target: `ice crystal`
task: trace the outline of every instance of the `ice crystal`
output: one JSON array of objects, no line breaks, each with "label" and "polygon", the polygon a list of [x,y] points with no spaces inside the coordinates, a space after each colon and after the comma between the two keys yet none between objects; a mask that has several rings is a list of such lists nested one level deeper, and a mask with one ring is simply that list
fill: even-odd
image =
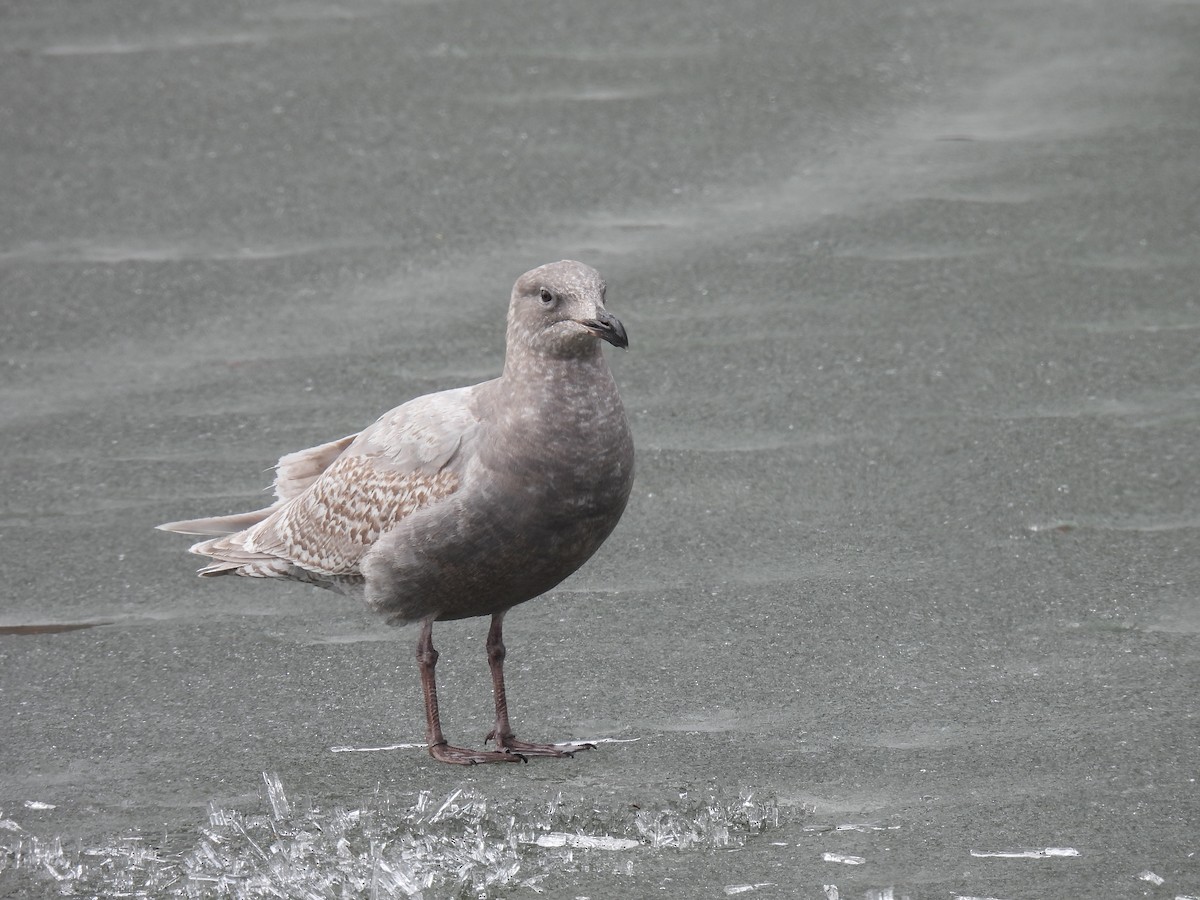
[{"label": "ice crystal", "polygon": [[759,799],[749,793],[721,796],[711,790],[707,797],[603,806],[587,800],[499,801],[464,787],[439,797],[426,790],[400,800],[378,791],[357,809],[321,808],[290,799],[279,776],[264,772],[264,808],[252,813],[210,805],[208,821],[196,828],[183,852],[163,853],[137,834],[100,849],[65,848],[60,839],[41,840],[10,819],[0,834],[0,894],[10,887],[14,896],[40,896],[47,886],[64,895],[131,897],[330,900],[349,898],[489,898],[501,893],[540,893],[546,879],[576,871],[605,871],[617,876],[633,872],[640,854],[738,847],[749,836],[780,825],[780,810],[772,798]]}]

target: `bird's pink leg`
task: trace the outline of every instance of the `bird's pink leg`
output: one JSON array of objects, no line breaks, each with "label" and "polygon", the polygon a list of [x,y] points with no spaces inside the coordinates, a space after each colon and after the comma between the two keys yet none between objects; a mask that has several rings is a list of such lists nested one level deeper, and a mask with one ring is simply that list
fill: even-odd
[{"label": "bird's pink leg", "polygon": [[429,754],[435,759],[449,764],[470,765],[494,762],[518,762],[525,761],[524,757],[514,752],[496,751],[477,751],[448,745],[441,728],[435,680],[435,670],[438,654],[432,643],[433,617],[424,620],[417,647],[417,655],[424,697],[427,723],[427,740]]},{"label": "bird's pink leg", "polygon": [[502,624],[504,613],[500,612],[493,615],[486,643],[489,665],[492,677],[496,717],[494,726],[485,738],[484,743],[493,739],[501,750],[524,756],[572,757],[576,751],[586,749],[595,749],[594,745],[586,743],[542,744],[525,742],[514,737],[509,720],[503,671],[503,665],[506,654],[502,633]]}]

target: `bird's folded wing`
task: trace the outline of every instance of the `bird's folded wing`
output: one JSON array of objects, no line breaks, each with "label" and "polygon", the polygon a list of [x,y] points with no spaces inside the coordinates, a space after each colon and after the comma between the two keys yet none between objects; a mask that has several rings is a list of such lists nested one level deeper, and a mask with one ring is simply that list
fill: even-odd
[{"label": "bird's folded wing", "polygon": [[356,575],[361,557],[385,533],[406,516],[456,492],[462,484],[464,447],[471,448],[477,423],[467,404],[467,388],[414,399],[383,416],[346,446],[323,471],[313,477],[308,486],[248,530],[195,545],[192,551],[234,564],[264,558],[281,559],[321,576]]}]

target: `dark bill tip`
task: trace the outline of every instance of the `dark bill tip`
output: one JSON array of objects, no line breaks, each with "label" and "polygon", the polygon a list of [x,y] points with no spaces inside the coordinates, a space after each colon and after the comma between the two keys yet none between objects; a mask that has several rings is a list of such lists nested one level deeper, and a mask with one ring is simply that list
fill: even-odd
[{"label": "dark bill tip", "polygon": [[599,313],[595,319],[583,321],[582,324],[598,337],[619,348],[628,348],[628,338],[625,330],[620,320],[605,311]]}]

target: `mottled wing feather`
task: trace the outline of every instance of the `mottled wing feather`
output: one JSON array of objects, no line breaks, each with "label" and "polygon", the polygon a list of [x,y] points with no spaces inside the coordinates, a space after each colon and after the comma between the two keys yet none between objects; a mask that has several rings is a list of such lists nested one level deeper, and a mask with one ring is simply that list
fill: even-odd
[{"label": "mottled wing feather", "polygon": [[454,492],[460,483],[457,473],[445,469],[432,474],[404,472],[378,456],[352,456],[338,459],[307,491],[265,521],[250,529],[243,544],[247,551],[286,559],[306,570],[323,575],[345,575],[357,572],[359,560],[378,538],[408,514]]},{"label": "mottled wing feather", "polygon": [[[471,447],[478,423],[470,409],[470,387],[417,398],[389,412],[360,434],[282,458],[276,488],[282,499],[267,517],[243,531],[194,545],[191,551],[217,560],[201,574],[233,573],[269,577],[349,578],[359,574],[358,562],[378,539],[404,517],[454,493],[460,487],[464,446]],[[285,496],[307,480],[307,485],[285,500]]]}]

